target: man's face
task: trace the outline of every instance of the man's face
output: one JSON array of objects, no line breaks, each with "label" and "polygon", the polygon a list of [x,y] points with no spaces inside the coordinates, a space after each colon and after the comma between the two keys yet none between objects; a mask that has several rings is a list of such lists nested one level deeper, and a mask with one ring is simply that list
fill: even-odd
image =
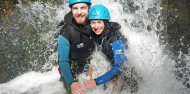
[{"label": "man's face", "polygon": [[71,11],[72,9],[72,14],[76,22],[76,23],[81,24],[83,24],[84,25],[88,16],[88,11],[89,9],[87,4],[85,3],[79,3],[72,5]]}]

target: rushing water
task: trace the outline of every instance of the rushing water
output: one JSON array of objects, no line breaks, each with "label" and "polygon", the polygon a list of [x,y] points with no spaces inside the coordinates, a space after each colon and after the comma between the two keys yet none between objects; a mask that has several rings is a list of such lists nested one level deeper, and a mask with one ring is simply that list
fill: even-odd
[{"label": "rushing water", "polygon": [[[160,0],[103,0],[92,0],[94,4],[103,4],[107,6],[110,11],[111,15],[111,21],[115,21],[120,23],[122,27],[122,33],[127,37],[129,49],[126,53],[128,60],[126,64],[135,71],[135,75],[138,81],[138,91],[134,92],[134,94],[189,94],[190,90],[185,87],[182,82],[178,81],[173,71],[175,71],[175,61],[170,58],[165,50],[166,45],[161,45],[160,43],[159,32],[163,31],[164,27],[160,18],[162,7],[160,7]],[[0,94],[66,94],[63,86],[59,79],[60,76],[57,70],[57,65],[53,61],[57,61],[57,52],[53,50],[56,48],[57,34],[58,31],[56,27],[61,20],[63,20],[65,14],[70,10],[66,3],[60,6],[54,6],[50,4],[42,4],[39,2],[35,2],[29,6],[17,5],[20,9],[21,14],[20,15],[22,19],[26,22],[31,24],[35,30],[40,35],[39,40],[47,42],[46,46],[48,50],[43,53],[47,53],[48,51],[53,52],[49,56],[45,61],[39,72],[33,71],[28,71],[5,83],[0,83]],[[112,91],[96,88],[96,89],[88,91],[87,90],[88,94],[106,94],[111,94]],[[98,64],[104,63],[104,59],[97,53],[99,57],[95,57],[94,60],[100,59]],[[38,59],[30,61],[34,68],[38,66]],[[122,90],[121,94],[130,94],[130,92],[126,90]],[[185,59],[189,60],[188,54]]]}]

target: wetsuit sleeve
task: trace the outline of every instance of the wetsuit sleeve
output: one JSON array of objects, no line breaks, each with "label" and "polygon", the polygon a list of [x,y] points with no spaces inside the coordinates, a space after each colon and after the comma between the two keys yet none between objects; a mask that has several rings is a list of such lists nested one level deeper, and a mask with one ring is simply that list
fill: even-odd
[{"label": "wetsuit sleeve", "polygon": [[120,40],[115,40],[117,41],[112,42],[112,46],[114,61],[114,63],[111,69],[112,70],[110,70],[103,75],[95,79],[97,85],[99,85],[103,84],[107,82],[116,76],[120,71],[121,62],[122,64],[125,60],[124,52],[126,43]]},{"label": "wetsuit sleeve", "polygon": [[70,67],[69,60],[69,56],[70,46],[69,42],[66,38],[61,35],[59,35],[58,40],[58,59],[59,65],[61,69],[61,74],[64,78],[65,81],[68,86],[73,82],[73,78]]}]

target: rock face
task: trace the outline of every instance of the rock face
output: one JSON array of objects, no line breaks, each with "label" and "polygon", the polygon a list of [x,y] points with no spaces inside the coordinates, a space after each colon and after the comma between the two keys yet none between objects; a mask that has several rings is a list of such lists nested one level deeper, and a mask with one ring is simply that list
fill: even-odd
[{"label": "rock face", "polygon": [[54,4],[58,5],[66,2],[64,1],[66,0],[0,0],[0,19],[1,19],[7,16],[11,15],[11,14],[16,8],[16,4],[21,3],[26,5],[27,4],[31,3],[32,2],[39,1],[44,3],[49,2],[52,4]]},{"label": "rock face", "polygon": [[164,20],[165,29],[160,35],[165,37],[161,37],[162,43],[163,44],[167,45],[167,50],[171,51],[171,58],[176,62],[175,66],[175,70],[174,72],[176,76],[177,80],[181,81],[187,88],[190,88],[190,79],[189,81],[190,75],[190,63],[189,59],[190,55],[190,31],[190,1],[188,0],[163,0],[162,5],[164,8],[162,13]]},{"label": "rock face", "polygon": [[[52,31],[57,28],[57,20],[53,19],[55,16],[53,15],[55,10],[43,7],[42,11],[38,9],[37,11],[33,10],[29,3],[28,5],[22,3],[23,7],[16,7],[17,2],[12,2],[15,0],[0,0],[0,32],[0,74],[1,78],[0,79],[0,83],[4,83],[14,78],[19,75],[31,70],[44,72],[47,69],[43,70],[42,68],[44,64],[44,63],[49,62],[49,64],[54,62],[49,61],[48,57],[53,53],[55,48],[54,44],[51,39],[48,39],[48,37],[52,38],[54,36]],[[52,13],[52,18],[50,18],[47,12]],[[43,18],[46,19],[50,19],[52,20],[43,20]],[[33,1],[35,0],[28,0],[28,2]],[[47,67],[50,67],[48,70],[52,68],[51,67],[51,65]],[[45,34],[49,35],[50,36],[45,36]],[[27,1],[25,0],[19,0],[21,1]],[[54,22],[50,21],[53,20]],[[41,12],[46,12],[44,13]]]},{"label": "rock face", "polygon": [[166,9],[167,9],[176,15],[177,15],[186,20],[190,21],[190,1],[188,0],[162,0],[162,6]]},{"label": "rock face", "polygon": [[8,15],[14,10],[16,2],[16,0],[1,0],[0,3],[0,19],[7,16]]}]

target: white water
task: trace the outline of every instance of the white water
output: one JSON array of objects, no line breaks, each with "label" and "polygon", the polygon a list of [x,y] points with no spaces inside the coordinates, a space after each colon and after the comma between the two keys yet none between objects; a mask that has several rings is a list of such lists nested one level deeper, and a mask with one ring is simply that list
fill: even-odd
[{"label": "white water", "polygon": [[[161,8],[159,5],[155,6],[154,3],[160,3],[155,0],[134,0],[134,4],[139,6],[141,8],[134,13],[123,13],[123,6],[117,2],[114,2],[114,0],[92,0],[94,4],[103,4],[107,6],[111,13],[112,22],[113,21],[119,22],[122,26],[122,32],[128,39],[129,47],[129,51],[127,52],[128,64],[129,65],[134,68],[141,80],[139,84],[139,90],[134,94],[188,94],[190,91],[186,90],[185,89],[181,82],[176,81],[173,72],[172,74],[173,69],[174,61],[173,61],[165,55],[163,54],[162,50],[164,46],[158,44],[158,37],[154,31],[160,31],[156,27],[156,22],[159,22],[157,17],[159,16],[159,11]],[[0,84],[0,94],[65,94],[64,88],[62,84],[59,80],[59,74],[57,70],[57,66],[53,66],[52,71],[47,72],[43,73],[37,72],[32,71],[21,75],[10,81],[6,83]],[[49,22],[56,21],[62,21],[63,17],[70,9],[65,5],[61,8],[55,8],[47,4],[47,6],[55,10],[56,16],[48,15],[48,13],[52,12],[45,9],[44,10],[41,4],[37,2],[37,3],[33,4],[32,10],[45,11],[37,15],[41,15],[40,20],[48,20]],[[110,94],[113,92],[106,90],[107,91],[100,90],[96,89],[91,91],[87,91],[87,94],[102,94]],[[155,7],[157,14],[152,14],[153,16],[148,15],[146,9]],[[52,31],[50,30],[46,37],[47,41],[51,41],[51,40]],[[148,32],[146,28],[147,25],[150,25],[152,28],[152,32]],[[48,19],[43,17],[43,13],[47,13],[48,17]],[[54,55],[50,59],[56,60],[58,56]],[[121,94],[131,94],[127,91],[122,91]],[[123,20],[126,19],[127,23]],[[47,67],[49,64],[47,61]]]}]

